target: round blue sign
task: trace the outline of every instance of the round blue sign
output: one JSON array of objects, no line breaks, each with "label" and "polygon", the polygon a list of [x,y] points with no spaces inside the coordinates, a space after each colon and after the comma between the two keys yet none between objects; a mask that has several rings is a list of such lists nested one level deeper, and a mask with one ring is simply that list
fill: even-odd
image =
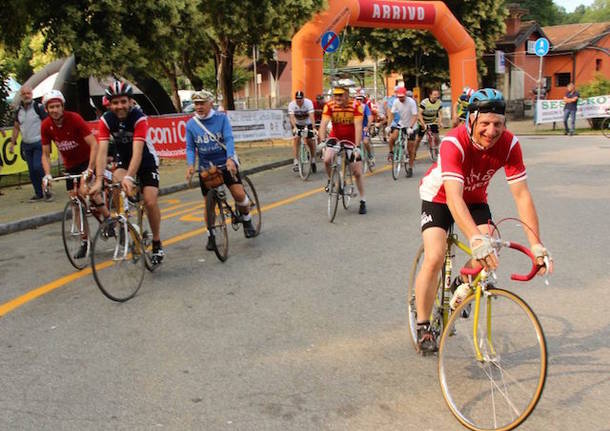
[{"label": "round blue sign", "polygon": [[335,53],[338,49],[340,44],[340,40],[337,34],[331,31],[329,31],[324,33],[321,39],[321,46],[324,52],[329,53]]},{"label": "round blue sign", "polygon": [[541,57],[546,55],[549,51],[550,45],[548,39],[544,38],[540,38],[536,40],[535,45],[535,51],[536,55]]}]

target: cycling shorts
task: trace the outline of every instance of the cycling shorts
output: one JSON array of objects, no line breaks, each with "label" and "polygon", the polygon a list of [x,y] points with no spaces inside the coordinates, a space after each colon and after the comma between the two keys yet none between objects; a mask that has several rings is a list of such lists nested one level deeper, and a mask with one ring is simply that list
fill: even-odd
[{"label": "cycling shorts", "polygon": [[[412,133],[407,135],[407,140],[411,140],[415,139],[415,136],[417,131],[414,128]],[[391,133],[392,131],[401,129],[396,123],[393,123],[391,127]],[[402,129],[404,134],[407,134],[407,128],[403,127]]]},{"label": "cycling shorts", "polygon": [[[439,132],[439,128],[438,124],[432,123],[433,124],[429,124],[425,125],[430,129],[431,133],[436,134],[440,133]],[[424,136],[426,132],[426,128],[420,127],[418,131],[417,132],[418,136],[422,137]]]},{"label": "cycling shorts", "polygon": [[[439,227],[448,232],[454,221],[454,219],[447,204],[426,201],[422,201],[421,220],[421,228],[422,232],[431,227]],[[469,203],[467,206],[472,217],[476,224],[479,225],[487,224],[492,218],[489,206],[487,203]]]},{"label": "cycling shorts", "polygon": [[296,125],[297,130],[300,131],[306,129],[308,130],[306,137],[307,138],[312,138],[314,137],[313,126],[310,124],[306,125]]},{"label": "cycling shorts", "polygon": [[[349,162],[352,163],[356,161],[362,161],[359,149],[353,146],[349,145],[344,145],[346,155]],[[336,155],[340,150],[340,145],[339,147],[338,142],[335,138],[331,138],[326,141],[326,146],[327,150],[333,151]]]},{"label": "cycling shorts", "polygon": [[[88,169],[89,162],[84,162],[79,165],[71,167],[71,168],[66,170],[66,173],[70,175],[79,175],[83,173],[84,171]],[[65,182],[66,186],[66,190],[69,192],[73,190],[74,184],[74,180],[72,179],[67,179]]]},{"label": "cycling shorts", "polygon": [[146,168],[142,169],[138,172],[137,177],[139,183],[142,190],[146,187],[152,187],[159,188],[159,180],[160,176],[157,168],[150,169],[152,168]]},{"label": "cycling shorts", "polygon": [[[224,184],[229,187],[235,184],[242,184],[242,182],[239,171],[239,168],[237,167],[237,171],[234,178],[231,174],[226,167],[221,168],[223,174]],[[205,197],[207,195],[208,189],[206,188],[200,175],[198,175],[199,179],[200,188],[203,196]]]}]

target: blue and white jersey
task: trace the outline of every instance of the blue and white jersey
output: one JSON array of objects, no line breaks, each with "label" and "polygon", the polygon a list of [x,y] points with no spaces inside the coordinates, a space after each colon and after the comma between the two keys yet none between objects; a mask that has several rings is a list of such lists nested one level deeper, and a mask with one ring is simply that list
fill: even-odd
[{"label": "blue and white jersey", "polygon": [[[214,137],[213,139],[192,117],[187,123],[186,128],[186,148],[187,162],[189,166],[194,165],[196,154],[199,161],[198,165],[200,170],[203,168],[207,169],[211,163],[217,166],[226,164],[227,158],[232,158],[237,162],[231,125],[227,116],[212,109],[206,118],[197,117],[200,121]],[[226,150],[218,143],[220,142],[225,146]]]},{"label": "blue and white jersey", "polygon": [[153,169],[157,168],[159,164],[159,160],[153,145],[148,138],[148,123],[146,115],[139,109],[134,107],[130,109],[125,119],[119,119],[112,111],[106,111],[100,119],[98,138],[100,140],[109,140],[111,135],[112,136],[116,150],[119,166],[125,168],[129,166],[132,157],[134,140],[139,141],[144,141],[141,163],[138,171],[145,169]]}]

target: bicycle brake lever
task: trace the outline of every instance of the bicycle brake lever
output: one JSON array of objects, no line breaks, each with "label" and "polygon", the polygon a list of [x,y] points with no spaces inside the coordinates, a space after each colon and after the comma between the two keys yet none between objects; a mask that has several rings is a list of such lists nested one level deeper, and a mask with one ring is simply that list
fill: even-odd
[{"label": "bicycle brake lever", "polygon": [[544,256],[543,261],[544,259],[544,264],[547,270],[545,272],[544,277],[543,275],[545,285],[548,286],[550,286],[549,276],[549,272],[548,270],[550,267],[550,260],[548,256]]}]

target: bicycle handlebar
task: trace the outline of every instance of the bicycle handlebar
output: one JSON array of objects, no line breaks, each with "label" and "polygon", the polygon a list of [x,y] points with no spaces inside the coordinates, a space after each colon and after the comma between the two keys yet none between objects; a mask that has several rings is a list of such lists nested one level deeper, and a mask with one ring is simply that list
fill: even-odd
[{"label": "bicycle handlebar", "polygon": [[[511,280],[520,281],[528,281],[534,278],[537,273],[542,266],[537,263],[536,259],[529,249],[521,244],[509,241],[494,240],[493,243],[494,248],[498,249],[502,247],[506,247],[514,249],[521,252],[529,257],[532,262],[532,268],[528,274],[511,274]],[[462,275],[475,277],[484,268],[480,267],[478,268],[462,268],[460,272]]]}]

